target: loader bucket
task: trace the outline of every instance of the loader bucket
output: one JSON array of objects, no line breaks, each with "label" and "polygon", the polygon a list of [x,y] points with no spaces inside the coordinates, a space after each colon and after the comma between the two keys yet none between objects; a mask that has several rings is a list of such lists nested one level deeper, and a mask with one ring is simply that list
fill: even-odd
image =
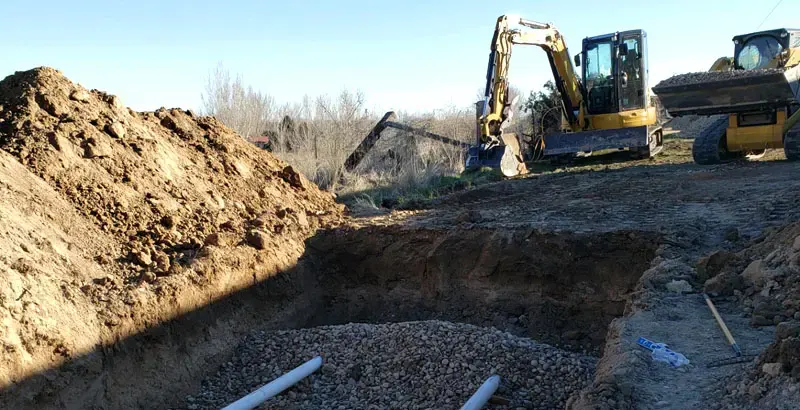
[{"label": "loader bucket", "polygon": [[669,114],[674,117],[686,115],[708,115],[729,114],[750,111],[760,111],[784,107],[800,100],[800,65],[787,69],[769,69],[702,72],[676,75],[657,84],[653,90]]}]

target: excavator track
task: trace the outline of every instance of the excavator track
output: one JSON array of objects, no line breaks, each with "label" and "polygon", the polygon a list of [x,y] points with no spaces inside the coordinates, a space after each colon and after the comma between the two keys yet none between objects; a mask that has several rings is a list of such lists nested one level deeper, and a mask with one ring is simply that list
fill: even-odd
[{"label": "excavator track", "polygon": [[697,164],[704,165],[718,164],[725,160],[728,152],[723,141],[728,124],[728,117],[724,116],[714,121],[699,134],[694,140],[692,150],[693,159]]}]

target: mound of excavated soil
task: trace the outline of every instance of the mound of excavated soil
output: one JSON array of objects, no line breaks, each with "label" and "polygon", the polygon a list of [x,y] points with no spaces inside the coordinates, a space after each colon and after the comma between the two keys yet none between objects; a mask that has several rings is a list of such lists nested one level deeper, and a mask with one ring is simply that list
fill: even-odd
[{"label": "mound of excavated soil", "polygon": [[[0,408],[19,408],[21,396],[41,405],[61,387],[74,382],[65,375],[49,374],[38,391],[6,392],[16,382],[88,352],[98,345],[106,345],[262,280],[294,265],[304,250],[304,242],[317,228],[338,223],[344,210],[327,194],[268,152],[255,147],[216,120],[177,109],[138,113],[124,107],[115,96],[77,86],[55,69],[39,68],[6,77],[0,85],[0,294]],[[104,389],[108,386],[87,381],[87,388]]]}]

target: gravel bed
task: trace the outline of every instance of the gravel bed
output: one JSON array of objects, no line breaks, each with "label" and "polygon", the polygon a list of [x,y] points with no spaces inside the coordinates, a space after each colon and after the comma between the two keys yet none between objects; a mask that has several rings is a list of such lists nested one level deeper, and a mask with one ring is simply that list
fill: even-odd
[{"label": "gravel bed", "polygon": [[786,70],[780,69],[759,69],[757,70],[741,70],[727,71],[705,72],[698,72],[682,74],[673,76],[658,83],[654,89],[677,86],[722,81],[733,79],[748,78],[768,75],[781,74]]},{"label": "gravel bed", "polygon": [[211,377],[203,381],[199,392],[185,399],[185,409],[219,409],[317,355],[321,355],[325,361],[321,369],[294,387],[262,405],[259,409],[459,409],[489,376],[496,374],[502,378],[497,395],[509,400],[506,405],[493,405],[492,409],[563,409],[570,395],[590,384],[596,363],[595,358],[565,351],[494,329],[439,321],[424,321],[389,324],[354,324],[269,332],[258,332],[247,337],[239,347],[236,354]]}]

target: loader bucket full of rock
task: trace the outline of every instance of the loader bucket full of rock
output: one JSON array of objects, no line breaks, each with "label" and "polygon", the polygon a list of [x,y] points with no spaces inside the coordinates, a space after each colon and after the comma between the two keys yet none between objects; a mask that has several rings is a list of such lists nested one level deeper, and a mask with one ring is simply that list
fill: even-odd
[{"label": "loader bucket full of rock", "polygon": [[751,111],[763,111],[783,107],[797,102],[800,97],[800,65],[787,69],[768,69],[686,73],[674,76],[660,82],[653,89],[670,115],[674,117],[688,115],[712,115],[727,114]]}]

